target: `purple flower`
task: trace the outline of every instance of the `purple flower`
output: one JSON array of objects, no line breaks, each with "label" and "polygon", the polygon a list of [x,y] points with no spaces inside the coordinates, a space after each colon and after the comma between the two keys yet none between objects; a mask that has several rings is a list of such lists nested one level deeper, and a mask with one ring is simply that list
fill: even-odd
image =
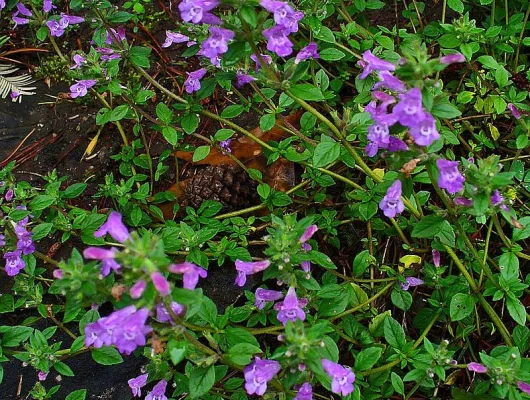
[{"label": "purple flower", "polygon": [[6,262],[5,266],[5,270],[8,276],[14,276],[18,274],[25,266],[25,262],[21,257],[21,252],[18,250],[11,252],[7,252],[3,255]]},{"label": "purple flower", "polygon": [[147,384],[148,374],[143,374],[135,378],[128,380],[128,384],[132,391],[133,397],[141,397],[141,388],[145,386]]},{"label": "purple flower", "polygon": [[35,250],[35,245],[32,238],[33,234],[32,232],[27,231],[25,227],[18,222],[14,229],[18,240],[16,245],[18,250],[22,252],[25,255],[32,254]]},{"label": "purple flower", "polygon": [[316,225],[311,225],[306,229],[302,235],[299,240],[300,243],[304,243],[308,241],[314,234],[318,230],[318,226]]},{"label": "purple flower", "polygon": [[467,364],[467,369],[470,371],[477,373],[486,373],[488,369],[482,364],[474,362],[472,362]]},{"label": "purple flower", "polygon": [[185,35],[178,33],[173,32],[169,30],[166,30],[166,39],[162,46],[164,48],[166,48],[170,46],[175,43],[180,43],[187,42],[189,41],[189,37]]},{"label": "purple flower", "polygon": [[178,273],[184,275],[183,280],[183,287],[187,289],[193,290],[195,289],[199,279],[199,277],[203,278],[207,278],[207,271],[204,269],[192,263],[186,261],[179,264],[173,264],[168,267],[169,271],[173,273]]},{"label": "purple flower", "polygon": [[221,20],[217,17],[209,12],[213,9],[219,4],[219,0],[184,0],[180,2],[178,7],[181,14],[181,18],[186,22],[192,22],[196,24],[201,22],[209,24],[220,24]]},{"label": "purple flower", "polygon": [[12,17],[13,22],[15,22],[15,24],[13,28],[14,30],[18,25],[22,25],[29,24],[29,19],[25,18],[18,17],[19,12],[15,12]]},{"label": "purple flower", "polygon": [[306,47],[302,48],[298,54],[296,56],[295,60],[295,64],[301,63],[300,62],[311,58],[316,59],[320,58],[318,51],[317,44],[314,42],[310,42]]},{"label": "purple flower", "polygon": [[440,63],[445,64],[461,63],[466,61],[466,59],[464,55],[460,53],[453,53],[455,54],[451,54],[441,57],[440,59]]},{"label": "purple flower", "polygon": [[0,247],[1,247],[5,246],[6,242],[5,241],[5,235],[1,234],[0,235]]},{"label": "purple flower", "polygon": [[402,188],[401,181],[398,179],[389,187],[385,195],[379,204],[379,208],[383,211],[384,215],[390,218],[392,218],[404,211],[404,204],[401,198]]},{"label": "purple flower", "polygon": [[287,36],[290,32],[280,25],[273,26],[275,27],[267,29],[262,32],[264,37],[267,39],[267,49],[270,51],[275,52],[278,56],[283,57],[289,56],[292,52],[293,43],[289,39]]},{"label": "purple flower", "polygon": [[367,134],[368,143],[365,149],[366,152],[369,157],[372,157],[376,155],[379,148],[384,149],[388,148],[390,141],[390,137],[389,128],[386,123],[380,123],[376,122],[368,127],[368,136]]},{"label": "purple flower", "polygon": [[448,193],[453,194],[458,192],[463,189],[463,184],[466,180],[458,170],[458,161],[450,161],[443,159],[438,159],[436,162],[440,175],[438,181],[439,188],[446,189]]},{"label": "purple flower", "polygon": [[139,280],[131,287],[130,291],[130,295],[132,299],[137,299],[141,297],[146,288],[147,284],[148,283],[144,280]]},{"label": "purple flower", "polygon": [[52,0],[44,0],[43,5],[43,12],[47,13],[51,11],[53,9],[57,7],[52,4]]},{"label": "purple flower", "polygon": [[[384,123],[390,126],[397,122],[397,118],[394,114],[388,113],[388,107],[392,104],[396,102],[395,97],[387,93],[380,91],[375,91],[371,93],[374,100],[365,107],[365,111],[369,113],[374,121],[380,123]],[[377,106],[377,101],[382,102]]]},{"label": "purple flower", "polygon": [[408,145],[407,147],[406,143],[399,139],[392,136],[390,136],[388,147],[388,151],[393,152],[401,151],[405,151],[408,150]]},{"label": "purple flower", "polygon": [[107,317],[101,318],[97,321],[86,325],[85,330],[85,344],[87,347],[92,345],[96,348],[113,345],[123,354],[129,355],[139,346],[144,346],[146,343],[146,335],[151,332],[151,328],[145,324],[149,315],[149,311],[146,307],[138,310],[132,305],[114,312]]},{"label": "purple flower", "polygon": [[327,359],[322,359],[322,365],[326,373],[332,378],[331,387],[333,393],[339,394],[343,396],[346,396],[354,391],[354,387],[355,375],[351,370],[340,365]]},{"label": "purple flower", "polygon": [[60,20],[54,19],[55,20],[50,20],[46,22],[46,26],[49,28],[51,37],[52,36],[59,37],[63,35],[65,31],[65,30],[68,26],[68,21],[61,18]]},{"label": "purple flower", "polygon": [[304,322],[305,318],[305,313],[300,306],[298,301],[294,287],[290,287],[278,313],[277,317],[279,321],[286,325],[288,320],[294,322],[298,319]]},{"label": "purple flower", "polygon": [[523,392],[524,392],[529,395],[530,395],[530,384],[526,383],[522,381],[518,381],[517,385],[519,389]]},{"label": "purple flower", "polygon": [[187,72],[188,76],[188,77],[184,83],[185,88],[186,92],[191,94],[192,93],[199,90],[201,86],[200,79],[202,79],[206,73],[208,71],[204,68],[199,69],[193,72]]},{"label": "purple flower", "polygon": [[12,90],[11,90],[10,94],[10,98],[11,98],[13,102],[16,102],[20,95],[20,93],[16,91]]},{"label": "purple flower", "polygon": [[82,64],[86,62],[86,59],[82,56],[79,54],[75,54],[73,57],[74,65],[69,68],[71,69],[75,69],[80,68]]},{"label": "purple flower", "polygon": [[376,90],[382,87],[393,91],[400,92],[405,92],[406,88],[405,84],[399,79],[393,75],[388,71],[380,71],[378,75],[381,80],[374,85],[372,89]]},{"label": "purple flower", "polygon": [[165,395],[167,385],[167,381],[165,380],[161,380],[156,384],[151,392],[149,392],[145,399],[146,400],[166,400],[168,399]]},{"label": "purple flower", "polygon": [[6,201],[11,201],[13,199],[14,195],[14,193],[13,189],[9,188],[4,197]]},{"label": "purple flower", "polygon": [[48,372],[40,371],[39,370],[38,376],[38,380],[41,381],[45,381],[48,375]]},{"label": "purple flower", "polygon": [[254,305],[260,310],[264,308],[266,302],[270,302],[278,300],[282,298],[283,296],[282,292],[274,290],[269,290],[261,288],[257,288],[255,294],[255,301]]},{"label": "purple flower", "polygon": [[218,56],[222,55],[228,51],[228,41],[235,37],[235,33],[227,29],[222,28],[214,26],[209,27],[210,36],[202,43],[201,48],[198,54],[207,57],[213,65],[219,65]]},{"label": "purple flower", "polygon": [[85,96],[88,92],[88,89],[94,86],[97,82],[96,80],[80,80],[75,84],[71,86],[70,85],[71,97],[74,98],[81,97]]},{"label": "purple flower", "polygon": [[6,6],[5,0],[0,0],[0,10],[4,9]]},{"label": "purple flower", "polygon": [[421,146],[430,146],[432,143],[440,138],[439,134],[436,127],[436,122],[430,113],[425,113],[425,116],[422,121],[415,125],[411,127],[410,132],[415,141],[415,143]]},{"label": "purple flower", "polygon": [[31,11],[22,3],[18,2],[16,5],[17,9],[17,12],[25,16],[30,17],[33,15]]},{"label": "purple flower", "polygon": [[61,20],[63,20],[67,22],[67,24],[78,24],[83,22],[86,20],[82,17],[76,16],[72,16],[62,13],[61,14]]},{"label": "purple flower", "polygon": [[511,112],[513,117],[518,120],[521,118],[521,115],[519,111],[513,103],[509,103],[508,102],[507,107],[510,111]]},{"label": "purple flower", "polygon": [[115,272],[115,273],[119,273],[121,269],[121,265],[117,263],[114,259],[106,259],[102,261],[101,273],[102,277],[106,277],[110,274],[111,270]]},{"label": "purple flower", "polygon": [[383,60],[373,55],[373,54],[369,49],[363,53],[363,59],[357,63],[363,68],[363,71],[359,77],[359,79],[363,80],[373,71],[394,71],[396,67],[391,63]]},{"label": "purple flower", "polygon": [[236,78],[236,87],[240,88],[240,87],[244,86],[244,85],[257,80],[256,78],[250,75],[242,73],[241,71],[237,71]]},{"label": "purple flower", "polygon": [[[253,53],[250,57],[256,64],[256,69],[255,67],[256,73],[260,70],[262,65],[261,64],[258,57],[254,54]],[[271,56],[265,54],[261,54],[261,59],[268,65],[270,65],[272,62],[273,61]]]},{"label": "purple flower", "polygon": [[232,152],[230,145],[232,141],[231,139],[227,139],[220,142],[219,143],[219,147],[220,147],[223,154],[225,155]]},{"label": "purple flower", "polygon": [[107,36],[104,44],[111,45],[117,41],[119,42],[123,42],[126,38],[126,33],[124,27],[120,26],[117,31],[115,29],[111,28],[110,29],[110,33],[107,29]]},{"label": "purple flower", "polygon": [[407,290],[411,287],[413,287],[421,285],[425,282],[424,281],[418,278],[412,277],[406,277],[406,282],[404,283],[400,283],[400,285],[401,289],[406,291]]},{"label": "purple flower", "polygon": [[293,399],[296,400],[312,400],[312,388],[310,382],[306,382],[298,389],[297,396]]},{"label": "purple flower", "polygon": [[60,269],[55,269],[52,273],[52,275],[54,278],[59,280],[63,278],[63,271]]},{"label": "purple flower", "polygon": [[121,214],[113,210],[109,215],[107,221],[94,233],[94,237],[102,237],[108,234],[115,240],[123,244],[130,236],[128,229],[123,223]]},{"label": "purple flower", "polygon": [[151,274],[151,279],[155,288],[158,292],[160,295],[165,296],[169,294],[170,292],[170,287],[169,283],[165,277],[160,273],[160,272],[156,271],[152,273]]},{"label": "purple flower", "polygon": [[295,12],[291,6],[286,3],[281,1],[269,0],[261,0],[260,3],[267,11],[274,13],[274,19],[277,24],[285,28],[289,33],[293,33],[298,31],[298,22],[303,18],[304,14],[301,12]]},{"label": "purple flower", "polygon": [[102,248],[98,247],[89,247],[84,250],[83,254],[84,258],[88,259],[101,260],[101,261],[114,259],[116,251],[117,251],[115,248],[107,249]]},{"label": "purple flower", "polygon": [[267,388],[267,382],[274,378],[275,375],[281,370],[281,366],[277,361],[269,360],[263,360],[259,357],[255,357],[254,361],[244,368],[245,388],[247,394],[251,395],[255,394],[261,396],[264,394]]},{"label": "purple flower", "polygon": [[440,267],[441,263],[441,255],[439,251],[435,249],[432,250],[433,263],[436,268]]},{"label": "purple flower", "polygon": [[400,100],[397,105],[393,108],[392,112],[395,116],[397,120],[401,125],[412,128],[416,126],[427,117],[423,110],[421,92],[419,88],[413,88],[407,93],[399,95]]},{"label": "purple flower", "polygon": [[455,205],[461,206],[470,207],[473,205],[473,201],[463,197],[456,197],[454,200]]},{"label": "purple flower", "polygon": [[[172,325],[174,324],[173,320],[165,305],[162,303],[160,303],[155,306],[156,316],[156,320],[163,323],[168,321]],[[184,306],[178,303],[173,301],[171,304],[171,308],[173,312],[176,316],[180,316],[184,314],[185,310]]]},{"label": "purple flower", "polygon": [[270,266],[270,261],[266,260],[254,262],[247,262],[237,259],[235,263],[236,269],[238,272],[235,282],[237,285],[241,287],[245,285],[246,281],[248,275],[251,275],[264,270]]},{"label": "purple flower", "polygon": [[[302,270],[307,274],[306,276],[308,280],[310,278],[309,271],[310,273],[311,262],[309,261],[302,261],[300,265],[301,265]],[[307,243],[302,243],[301,247],[305,252],[310,251],[312,248],[312,246],[306,242]]]}]

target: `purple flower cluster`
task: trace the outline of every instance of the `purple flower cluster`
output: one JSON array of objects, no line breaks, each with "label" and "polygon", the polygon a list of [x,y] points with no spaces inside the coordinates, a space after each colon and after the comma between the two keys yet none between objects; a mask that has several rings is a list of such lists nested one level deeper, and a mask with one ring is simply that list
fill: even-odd
[{"label": "purple flower cluster", "polygon": [[[372,95],[374,100],[366,107],[366,111],[370,114],[374,122],[368,129],[368,144],[365,152],[371,157],[376,155],[379,149],[383,149],[391,151],[402,151],[408,149],[407,145],[401,140],[390,135],[390,127],[397,123],[409,130],[410,135],[418,146],[429,146],[440,137],[436,127],[436,120],[423,108],[421,92],[419,88],[413,88],[407,91],[406,86],[400,79],[391,74],[396,69],[395,65],[377,57],[369,50],[363,54],[363,58],[358,64],[364,69],[358,78],[366,79],[370,73],[377,72],[380,80],[374,86]],[[379,90],[383,88],[394,93],[390,94]],[[387,109],[396,102],[391,111]]]},{"label": "purple flower cluster", "polygon": [[87,347],[92,345],[97,348],[114,345],[122,353],[127,355],[132,353],[138,346],[144,346],[146,343],[146,337],[153,329],[145,324],[149,316],[149,310],[145,308],[137,310],[133,304],[120,310],[114,312],[107,317],[100,318],[98,321],[86,325],[85,330],[85,344]]},{"label": "purple flower cluster", "polygon": [[220,67],[220,57],[228,51],[228,42],[235,37],[235,33],[227,29],[214,26],[209,27],[210,36],[202,43],[198,54],[207,57],[210,61],[211,64],[217,67]]},{"label": "purple flower cluster", "polygon": [[221,25],[221,19],[209,12],[220,4],[220,0],[182,0],[178,6],[182,19],[186,22],[190,22],[196,24],[201,23]]},{"label": "purple flower cluster", "polygon": [[285,326],[289,320],[293,322],[297,320],[305,321],[306,315],[302,308],[307,304],[307,299],[302,299],[298,300],[295,289],[294,287],[290,287],[285,298],[283,302],[279,302],[274,305],[274,309],[279,311],[277,317],[280,322]]},{"label": "purple flower cluster", "polygon": [[[273,0],[261,0],[260,3],[266,10],[274,14],[274,20],[276,25],[263,31],[263,35],[267,40],[267,50],[274,52],[279,56],[284,57],[289,56],[292,52],[293,44],[288,37],[289,34],[298,31],[298,23],[305,15],[301,12],[295,12],[293,8],[285,2]],[[301,57],[307,56],[305,59],[309,58],[316,53],[316,48],[313,53],[310,47]]]},{"label": "purple flower cluster", "polygon": [[191,72],[186,72],[188,76],[188,77],[184,83],[185,88],[186,92],[191,94],[192,93],[199,90],[201,86],[200,80],[203,78],[207,71],[205,68],[199,68],[201,69]]},{"label": "purple flower cluster", "polygon": [[97,81],[95,80],[80,80],[75,84],[69,87],[71,92],[70,94],[72,98],[83,97],[88,93],[88,89],[89,89],[95,85]]},{"label": "purple flower cluster", "polygon": [[[22,256],[32,254],[35,250],[35,245],[33,239],[32,240],[33,233],[27,230],[28,217],[27,217],[15,224],[14,230],[17,240],[16,247],[13,251],[4,253],[5,265],[5,269],[8,276],[16,276],[21,270],[25,268],[25,262]],[[0,234],[0,245],[5,246],[5,236]]]},{"label": "purple flower cluster", "polygon": [[264,394],[267,388],[267,383],[281,370],[281,366],[277,361],[271,360],[263,360],[259,357],[255,357],[253,362],[244,368],[245,387],[247,394],[251,395],[255,394],[261,396]]}]

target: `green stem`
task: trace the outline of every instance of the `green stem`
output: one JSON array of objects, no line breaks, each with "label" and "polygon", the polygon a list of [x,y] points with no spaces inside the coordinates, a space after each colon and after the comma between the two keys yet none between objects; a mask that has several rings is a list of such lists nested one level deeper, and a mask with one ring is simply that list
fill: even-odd
[{"label": "green stem", "polygon": [[342,318],[355,312],[367,306],[372,302],[383,295],[384,294],[390,289],[394,286],[395,282],[391,282],[388,284],[382,289],[373,296],[366,301],[356,306],[337,315],[329,319],[331,320],[331,321]]}]

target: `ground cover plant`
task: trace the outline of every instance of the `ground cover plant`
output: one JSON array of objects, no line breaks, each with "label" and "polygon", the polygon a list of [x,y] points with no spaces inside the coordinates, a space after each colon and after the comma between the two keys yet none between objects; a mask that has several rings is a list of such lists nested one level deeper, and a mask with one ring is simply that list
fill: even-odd
[{"label": "ground cover plant", "polygon": [[[95,133],[86,138],[83,160],[107,148],[110,161],[101,174],[74,181],[56,170],[41,171],[40,185],[20,178],[12,153],[2,164],[0,179],[3,264],[0,275],[6,289],[0,296],[0,390],[4,398],[91,399],[97,389],[76,381],[71,364],[89,352],[91,363],[109,368],[135,357],[142,366],[128,371],[128,378],[113,384],[128,387],[129,398],[166,399],[450,399],[530,399],[530,252],[526,247],[530,238],[529,120],[528,0],[441,0],[437,2],[360,0],[349,1],[203,0],[162,1],[0,0],[0,21],[11,33],[0,44],[16,43],[15,48],[0,52],[0,93],[9,101],[25,103],[37,90],[31,77],[9,66],[20,52],[40,59],[35,78],[68,83],[69,90],[57,99],[95,110]],[[3,371],[18,360],[34,376],[29,393],[8,393]],[[229,301],[216,300],[215,291],[239,294]],[[59,257],[50,244],[69,250]],[[393,15],[378,23],[375,15]]]}]

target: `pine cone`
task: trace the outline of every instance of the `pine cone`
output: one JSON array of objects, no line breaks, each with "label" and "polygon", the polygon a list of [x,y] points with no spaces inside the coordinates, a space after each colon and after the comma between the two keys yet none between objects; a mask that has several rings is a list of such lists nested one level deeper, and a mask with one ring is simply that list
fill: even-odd
[{"label": "pine cone", "polygon": [[199,208],[205,200],[215,200],[224,205],[227,211],[232,211],[252,206],[259,203],[259,198],[256,189],[257,185],[256,182],[250,179],[246,172],[237,166],[214,166],[210,165],[197,170],[193,177],[188,180],[185,191],[186,203],[195,208]]}]

